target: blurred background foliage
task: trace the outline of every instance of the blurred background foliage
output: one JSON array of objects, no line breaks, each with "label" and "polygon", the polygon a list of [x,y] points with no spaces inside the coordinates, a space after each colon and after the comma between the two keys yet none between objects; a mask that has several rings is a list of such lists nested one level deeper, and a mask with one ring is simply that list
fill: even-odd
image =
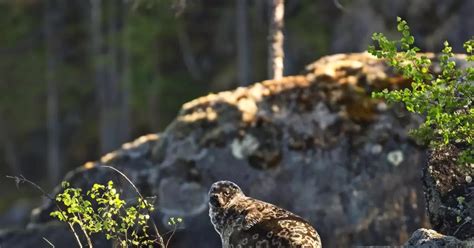
[{"label": "blurred background foliage", "polygon": [[[268,1],[262,0],[115,0],[0,0],[0,175],[20,174],[50,189],[67,171],[87,161],[98,159],[101,154],[117,148],[123,143],[143,134],[162,131],[174,117],[183,103],[199,96],[212,92],[231,89],[267,78]],[[365,51],[372,32],[383,32],[389,35],[395,34],[395,16],[402,16],[411,24],[418,46],[425,50],[440,51],[443,39],[448,39],[456,51],[462,51],[462,42],[468,39],[474,28],[474,0],[442,0],[382,0],[378,1],[358,0],[288,0],[285,4],[285,75],[301,73],[305,65],[324,55],[332,53]],[[18,194],[13,183],[0,176],[1,212]],[[242,72],[236,61],[242,51],[247,55],[246,65],[250,68],[246,83],[237,78]],[[237,31],[238,24],[248,23],[245,35]],[[48,166],[51,156],[58,156],[57,167]],[[246,15],[239,15],[238,1],[243,1]],[[48,176],[55,167],[58,177]],[[49,153],[52,147],[57,150],[56,155]]]}]

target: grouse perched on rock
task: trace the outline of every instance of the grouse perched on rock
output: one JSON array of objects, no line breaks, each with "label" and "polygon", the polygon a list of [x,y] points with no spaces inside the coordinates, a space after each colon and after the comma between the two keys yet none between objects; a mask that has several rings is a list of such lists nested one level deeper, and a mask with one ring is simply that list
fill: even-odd
[{"label": "grouse perched on rock", "polygon": [[238,248],[236,247],[249,248],[321,248],[320,237],[314,228],[306,221],[300,217],[288,211],[271,204],[245,196],[241,189],[235,183],[228,181],[218,181],[211,186],[209,193],[209,204],[210,208],[209,213],[211,220],[222,241],[222,248]]}]

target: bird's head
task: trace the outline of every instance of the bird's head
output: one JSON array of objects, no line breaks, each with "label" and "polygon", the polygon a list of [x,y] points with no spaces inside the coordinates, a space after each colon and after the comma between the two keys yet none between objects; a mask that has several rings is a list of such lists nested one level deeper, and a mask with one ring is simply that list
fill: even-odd
[{"label": "bird's head", "polygon": [[222,208],[229,204],[235,197],[244,196],[244,195],[242,191],[239,187],[239,186],[232,182],[228,181],[218,181],[213,184],[210,189],[209,194],[209,203],[211,207],[220,208]]}]

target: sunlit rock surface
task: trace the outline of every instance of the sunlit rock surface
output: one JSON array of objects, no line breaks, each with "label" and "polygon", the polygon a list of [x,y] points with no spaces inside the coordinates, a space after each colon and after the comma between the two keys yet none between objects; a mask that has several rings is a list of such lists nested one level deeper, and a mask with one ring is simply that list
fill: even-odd
[{"label": "sunlit rock surface", "polygon": [[405,247],[430,248],[470,248],[474,247],[474,240],[470,240],[462,241],[454,237],[441,234],[433,230],[421,228],[421,229],[415,231],[405,245]]},{"label": "sunlit rock surface", "polygon": [[[413,231],[428,225],[420,179],[422,165],[426,162],[426,152],[407,137],[408,130],[418,125],[421,120],[398,106],[387,106],[384,102],[370,98],[372,90],[406,87],[409,83],[389,69],[384,63],[365,53],[325,57],[308,66],[305,74],[257,83],[245,88],[208,95],[184,104],[179,114],[162,134],[144,136],[95,162],[90,162],[65,176],[74,186],[89,187],[95,182],[105,182],[111,178],[122,183],[127,198],[133,196],[133,191],[113,170],[97,167],[103,163],[120,169],[132,179],[145,195],[155,195],[159,211],[156,217],[163,233],[167,231],[166,221],[171,215],[184,217],[184,229],[178,231],[171,243],[171,247],[219,247],[220,241],[207,216],[207,192],[210,185],[217,180],[231,180],[239,184],[248,195],[283,207],[307,219],[318,229],[325,247],[347,247],[357,245],[399,245],[407,241]],[[50,220],[48,213],[54,208],[50,203],[34,211],[29,228],[39,228]],[[15,241],[2,237],[4,244]]]}]

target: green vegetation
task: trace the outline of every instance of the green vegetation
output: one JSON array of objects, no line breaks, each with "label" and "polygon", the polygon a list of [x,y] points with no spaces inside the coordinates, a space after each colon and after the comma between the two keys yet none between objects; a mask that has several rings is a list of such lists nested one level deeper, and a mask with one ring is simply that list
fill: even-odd
[{"label": "green vegetation", "polygon": [[[135,205],[127,204],[120,196],[112,181],[109,181],[107,185],[94,184],[90,190],[84,196],[80,188],[71,188],[68,182],[62,182],[63,192],[56,196],[56,202],[65,207],[59,207],[60,210],[52,212],[51,216],[68,223],[73,231],[75,226],[79,226],[90,246],[90,235],[97,233],[103,233],[108,240],[113,239],[119,247],[136,247],[151,246],[158,241],[149,235],[149,228],[150,214],[154,209],[153,204],[144,199],[139,197]],[[182,220],[178,219],[179,223]]]},{"label": "green vegetation", "polygon": [[[407,110],[426,116],[425,122],[419,128],[412,131],[411,135],[421,142],[435,149],[452,143],[463,150],[459,162],[465,164],[474,163],[474,110],[473,106],[474,86],[474,68],[472,64],[466,68],[457,68],[452,49],[448,42],[444,42],[444,48],[439,58],[439,72],[433,72],[432,61],[426,56],[416,54],[421,50],[414,45],[415,41],[405,20],[397,18],[398,23],[397,28],[402,35],[402,39],[393,41],[389,40],[381,33],[374,33],[372,39],[377,42],[378,47],[370,46],[368,51],[379,58],[386,59],[388,64],[393,67],[404,76],[412,80],[411,88],[402,89],[390,91],[386,89],[381,92],[372,93],[374,97],[381,97],[391,102],[403,102]],[[467,54],[467,61],[474,62],[474,38],[464,43]]]},{"label": "green vegetation", "polygon": [[[63,181],[61,184],[63,191],[54,197],[48,194],[42,187],[22,176],[7,176],[7,178],[15,180],[18,188],[21,183],[29,184],[42,193],[44,197],[54,202],[57,210],[50,213],[50,216],[56,218],[60,221],[67,223],[75,238],[80,248],[84,247],[80,237],[82,235],[86,239],[88,247],[92,248],[94,246],[90,235],[97,234],[103,234],[107,240],[113,240],[113,247],[157,247],[166,248],[183,219],[179,217],[170,217],[168,223],[172,228],[165,244],[163,237],[159,232],[156,224],[150,216],[155,209],[153,203],[146,200],[132,181],[121,171],[111,166],[103,165],[100,167],[110,169],[116,172],[128,182],[139,197],[135,200],[129,200],[128,203],[121,198],[119,191],[115,186],[113,181],[108,181],[107,185],[95,183],[84,195],[82,188],[75,188],[71,187],[69,182]],[[55,246],[45,238],[43,238],[50,245]]]}]

